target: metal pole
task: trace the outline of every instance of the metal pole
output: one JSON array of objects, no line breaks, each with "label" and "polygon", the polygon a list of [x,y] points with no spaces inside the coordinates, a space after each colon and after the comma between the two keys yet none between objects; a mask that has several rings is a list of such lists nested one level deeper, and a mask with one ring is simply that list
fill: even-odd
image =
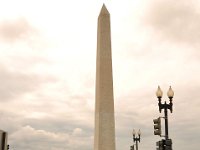
[{"label": "metal pole", "polygon": [[136,140],[136,150],[138,150],[138,140]]},{"label": "metal pole", "polygon": [[168,118],[167,107],[166,100],[165,103],[164,109],[165,121],[165,138],[167,141],[168,137]]}]

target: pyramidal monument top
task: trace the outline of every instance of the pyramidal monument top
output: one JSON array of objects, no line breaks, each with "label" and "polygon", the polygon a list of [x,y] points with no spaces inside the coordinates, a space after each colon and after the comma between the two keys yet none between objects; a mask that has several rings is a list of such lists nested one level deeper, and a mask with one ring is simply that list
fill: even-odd
[{"label": "pyramidal monument top", "polygon": [[104,15],[109,15],[109,12],[106,7],[104,3],[103,5],[100,12],[99,16]]}]

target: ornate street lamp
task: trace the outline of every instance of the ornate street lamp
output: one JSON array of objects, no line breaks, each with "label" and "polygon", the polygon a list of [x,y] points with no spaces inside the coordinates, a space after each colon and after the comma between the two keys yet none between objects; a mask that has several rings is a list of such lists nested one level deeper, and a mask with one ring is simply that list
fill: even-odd
[{"label": "ornate street lamp", "polygon": [[168,105],[166,101],[162,104],[161,100],[162,98],[163,93],[159,85],[158,88],[156,92],[156,96],[157,96],[159,103],[158,102],[159,110],[160,114],[163,108],[164,109],[164,113],[165,125],[165,139],[168,139],[168,114],[167,109],[169,109],[172,114],[173,109],[172,107],[173,105],[172,100],[174,95],[174,91],[172,90],[171,85],[167,93],[167,95],[169,99],[169,103]]}]

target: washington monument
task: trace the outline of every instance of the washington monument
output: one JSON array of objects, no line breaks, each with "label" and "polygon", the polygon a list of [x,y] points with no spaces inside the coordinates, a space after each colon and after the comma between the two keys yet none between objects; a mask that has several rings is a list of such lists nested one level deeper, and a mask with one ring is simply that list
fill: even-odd
[{"label": "washington monument", "polygon": [[94,146],[94,150],[115,150],[115,127],[114,108],[113,87],[112,66],[111,40],[110,21],[110,15],[105,5],[103,5],[100,12],[98,19],[97,45],[96,71],[96,85],[95,116],[95,129]]}]

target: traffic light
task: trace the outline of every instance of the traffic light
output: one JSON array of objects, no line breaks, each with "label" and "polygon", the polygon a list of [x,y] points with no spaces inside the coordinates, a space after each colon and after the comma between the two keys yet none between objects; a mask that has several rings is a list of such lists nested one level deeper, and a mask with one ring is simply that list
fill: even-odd
[{"label": "traffic light", "polygon": [[158,118],[153,120],[154,124],[154,135],[160,135],[161,137],[161,118],[160,117]]},{"label": "traffic light", "polygon": [[164,142],[165,144],[164,140],[162,140],[157,142],[156,141],[156,145],[157,147],[158,145],[157,150],[165,150],[164,147]]},{"label": "traffic light", "polygon": [[157,148],[155,149],[160,150],[172,150],[172,140],[170,139],[165,139],[167,140],[162,139],[161,141],[156,142],[156,144]]},{"label": "traffic light", "polygon": [[130,145],[130,150],[134,150],[134,145],[132,145],[131,147]]},{"label": "traffic light", "polygon": [[166,141],[165,139],[165,150],[172,150],[172,140],[171,139],[167,139]]}]

